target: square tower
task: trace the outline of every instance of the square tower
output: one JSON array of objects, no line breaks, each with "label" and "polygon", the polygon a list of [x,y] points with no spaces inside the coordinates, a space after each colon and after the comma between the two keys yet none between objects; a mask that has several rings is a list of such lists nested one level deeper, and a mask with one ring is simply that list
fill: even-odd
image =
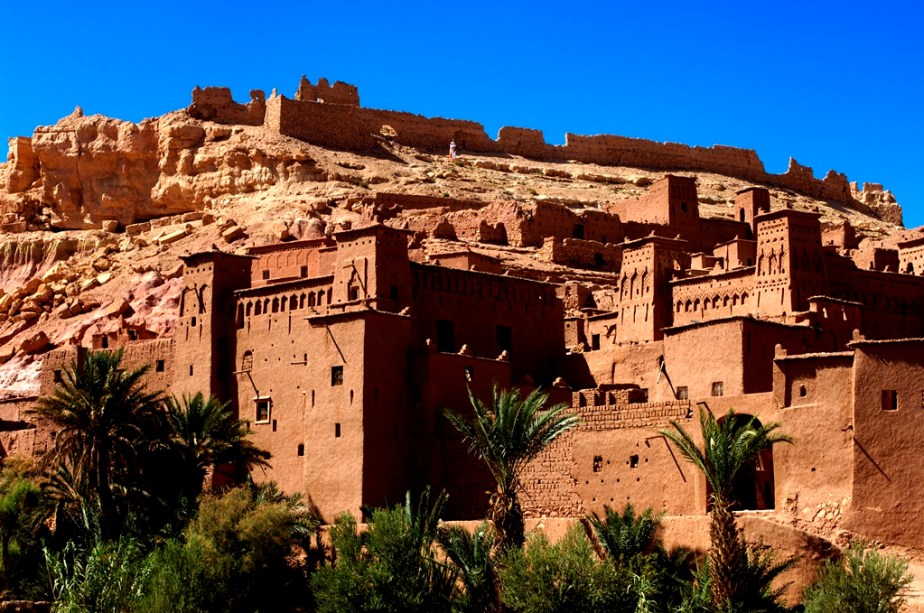
[{"label": "square tower", "polygon": [[619,277],[619,300],[616,342],[645,342],[663,339],[663,328],[672,324],[671,293],[669,282],[676,270],[683,270],[689,267],[689,258],[686,241],[655,236],[650,236],[624,244],[622,267]]},{"label": "square tower", "polygon": [[756,234],[755,220],[757,216],[770,212],[770,196],[769,192],[766,188],[751,186],[737,192],[735,201],[736,211],[736,220],[743,223],[747,223],[750,226],[751,236],[741,238],[753,238]]},{"label": "square tower", "polygon": [[757,232],[756,299],[755,312],[760,315],[774,317],[785,316],[794,312],[809,310],[808,299],[814,296],[828,295],[828,287],[821,238],[819,215],[790,209],[784,209],[755,217]]}]

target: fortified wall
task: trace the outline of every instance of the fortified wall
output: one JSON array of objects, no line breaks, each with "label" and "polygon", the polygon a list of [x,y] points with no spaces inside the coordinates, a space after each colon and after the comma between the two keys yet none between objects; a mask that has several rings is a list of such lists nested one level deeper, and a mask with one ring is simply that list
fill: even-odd
[{"label": "fortified wall", "polygon": [[[356,87],[339,82],[331,86],[322,78],[314,86],[303,76],[295,100],[276,94],[266,100],[262,124],[269,129],[316,145],[343,150],[360,151],[374,148],[378,139],[385,139],[423,150],[445,151],[453,139],[461,151],[517,155],[543,161],[565,161],[666,170],[681,170],[717,173],[790,190],[815,198],[845,204],[892,223],[901,224],[901,209],[880,184],[866,183],[861,190],[843,174],[829,171],[822,180],[815,177],[811,168],[791,159],[788,170],[781,174],[768,173],[755,151],[720,145],[704,147],[611,135],[578,135],[566,133],[564,145],[549,145],[541,131],[526,128],[502,127],[495,141],[488,136],[482,124],[472,121],[425,117],[409,113],[360,107]],[[252,100],[247,106],[233,103],[226,88],[195,89],[193,94],[194,102],[190,109],[192,116],[224,123],[253,123],[259,115],[263,100],[261,91],[251,92]]]}]

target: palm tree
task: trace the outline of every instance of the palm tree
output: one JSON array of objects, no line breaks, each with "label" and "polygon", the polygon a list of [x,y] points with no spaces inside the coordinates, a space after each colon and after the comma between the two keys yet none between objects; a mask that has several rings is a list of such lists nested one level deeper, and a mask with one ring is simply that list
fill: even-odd
[{"label": "palm tree", "polygon": [[669,422],[672,428],[660,431],[684,457],[701,471],[711,489],[710,541],[709,561],[712,605],[718,610],[730,603],[735,604],[742,600],[744,587],[735,575],[748,566],[748,549],[737,528],[732,509],[734,503],[733,490],[736,479],[744,468],[757,460],[760,452],[782,442],[792,443],[790,436],[776,432],[780,426],[777,422],[763,425],[754,418],[744,419],[731,410],[719,421],[708,409],[700,408],[700,424],[703,440],[702,450],[681,424],[675,421]]},{"label": "palm tree", "polygon": [[549,395],[538,388],[522,399],[519,390],[501,390],[495,384],[492,396],[492,406],[487,406],[479,400],[469,387],[468,394],[474,413],[472,420],[446,409],[445,415],[469,444],[471,453],[483,461],[496,481],[496,489],[490,498],[488,516],[494,525],[500,547],[522,547],[525,540],[522,510],[518,500],[521,484],[519,478],[526,464],[560,436],[577,425],[580,419],[575,415],[564,414],[569,405],[561,404],[544,409]]},{"label": "palm tree", "polygon": [[459,611],[466,612],[490,613],[500,610],[500,596],[496,563],[492,554],[495,540],[491,526],[487,523],[483,523],[472,533],[460,526],[442,527],[438,532],[438,542],[445,552],[447,557],[458,570],[459,579],[465,589],[458,603]]},{"label": "palm tree", "polygon": [[149,432],[154,430],[162,400],[161,392],[147,392],[142,380],[148,370],[146,366],[128,372],[121,367],[122,350],[114,352],[89,352],[82,363],[75,361],[66,369],[60,382],[51,396],[40,399],[32,412],[38,417],[51,423],[57,432],[50,460],[69,466],[82,494],[96,497],[99,505],[101,530],[104,536],[110,536],[115,527],[116,515],[116,501],[112,490],[115,485],[130,489],[134,485],[132,477],[138,452],[146,447]]},{"label": "palm tree", "polygon": [[165,418],[168,426],[167,443],[171,450],[177,454],[182,466],[187,467],[192,471],[193,498],[201,493],[202,483],[208,469],[219,464],[233,464],[245,467],[248,471],[257,466],[268,467],[269,453],[258,448],[249,440],[245,422],[234,418],[227,403],[222,403],[212,396],[206,400],[201,392],[191,396],[184,395],[181,401],[173,397],[167,400]]}]

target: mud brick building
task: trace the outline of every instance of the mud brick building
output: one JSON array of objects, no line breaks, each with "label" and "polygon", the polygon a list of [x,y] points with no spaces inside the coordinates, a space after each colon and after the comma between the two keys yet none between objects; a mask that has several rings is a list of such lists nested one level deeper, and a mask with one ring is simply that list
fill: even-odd
[{"label": "mud brick building", "polygon": [[[924,284],[920,239],[872,254],[856,249],[848,229],[824,239],[817,214],[772,207],[768,190],[754,186],[738,193],[733,219],[700,218],[695,179],[668,174],[644,195],[604,210],[578,212],[552,203],[445,203],[450,215],[431,229],[389,227],[390,218],[371,216],[368,226],[337,232],[328,238],[268,245],[240,256],[215,250],[187,256],[175,335],[156,339],[141,328],[94,339],[94,348],[124,347],[127,365],[151,364],[150,384],[176,394],[204,391],[230,402],[240,418],[248,421],[256,444],[272,453],[272,468],[256,478],[276,480],[284,490],[310,493],[326,516],[401,500],[405,491],[429,485],[450,492],[449,518],[472,519],[483,514],[490,477],[471,457],[443,415],[443,409],[467,410],[467,388],[485,398],[493,386],[543,387],[581,417],[581,423],[528,467],[524,505],[532,516],[574,516],[627,502],[680,515],[706,512],[706,482],[676,456],[657,430],[677,419],[694,429],[698,406],[778,421],[797,442],[766,453],[736,493],[743,509],[769,509],[805,521],[829,521],[892,542],[923,546],[924,466],[917,456],[924,433]],[[374,122],[383,118],[359,108],[354,89],[324,84],[299,88],[306,100],[256,97],[237,120],[257,122],[265,111],[287,133],[330,124],[316,120]],[[467,250],[480,242],[538,249],[554,262],[595,266],[611,283],[593,287],[566,274],[546,282],[522,278],[500,261]],[[3,450],[41,454],[52,433],[4,426],[0,434]],[[555,153],[534,134],[513,130],[496,141],[473,139],[467,147],[507,145],[539,156]],[[48,354],[42,375],[42,393],[49,393],[67,362],[82,359],[85,349],[63,348]],[[412,256],[422,232],[467,244],[432,260]],[[28,399],[0,404],[2,424],[20,423]],[[199,92],[197,101],[218,119],[228,98]],[[460,139],[458,126],[447,120],[436,140]],[[416,129],[415,116],[394,115],[389,125]],[[593,139],[566,144],[577,152],[595,151]],[[713,160],[727,153],[687,151],[684,155]],[[391,207],[418,206],[419,202],[383,197]],[[307,140],[349,133],[300,134]]]}]

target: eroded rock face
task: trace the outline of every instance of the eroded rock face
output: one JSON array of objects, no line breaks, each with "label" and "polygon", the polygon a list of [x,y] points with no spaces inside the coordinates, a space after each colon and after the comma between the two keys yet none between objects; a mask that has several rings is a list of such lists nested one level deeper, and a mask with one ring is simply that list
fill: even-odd
[{"label": "eroded rock face", "polygon": [[85,116],[76,112],[52,126],[38,127],[32,137],[11,139],[8,163],[0,167],[0,189],[1,230],[18,233],[29,229],[89,229],[125,227],[140,221],[201,210],[218,197],[256,192],[285,181],[325,180],[308,155],[295,149],[269,151],[241,130],[200,121],[180,112],[136,123],[100,116]]}]

